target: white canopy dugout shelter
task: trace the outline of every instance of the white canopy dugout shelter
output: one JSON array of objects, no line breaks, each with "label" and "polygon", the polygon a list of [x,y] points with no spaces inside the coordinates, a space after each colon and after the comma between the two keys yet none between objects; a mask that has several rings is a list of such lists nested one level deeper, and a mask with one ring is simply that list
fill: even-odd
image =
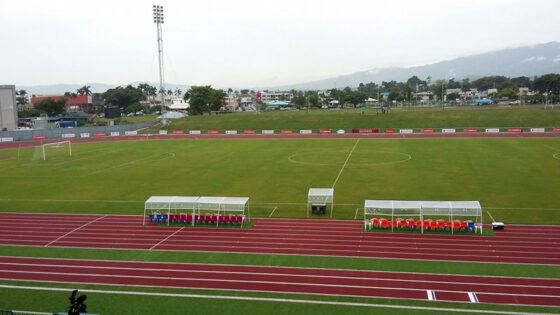
[{"label": "white canopy dugout shelter", "polygon": [[455,218],[462,217],[470,217],[475,219],[475,223],[482,235],[482,209],[479,201],[409,201],[387,200],[366,200],[364,206],[364,221],[369,216],[391,216],[391,220],[397,217],[419,217],[423,221],[425,217],[448,217],[451,222]]},{"label": "white canopy dugout shelter", "polygon": [[143,225],[145,224],[146,216],[146,212],[153,213],[157,213],[161,212],[169,214],[174,213],[176,214],[178,210],[192,211],[193,217],[197,212],[199,215],[201,210],[211,210],[216,211],[218,216],[220,213],[233,212],[244,215],[245,213],[245,208],[247,208],[247,213],[250,213],[248,199],[248,197],[209,197],[187,196],[151,196],[145,203]]},{"label": "white canopy dugout shelter", "polygon": [[[245,207],[249,216],[250,212],[248,200],[249,202],[249,197],[199,197],[197,201],[197,205],[196,210],[199,215],[201,210],[210,210],[217,211],[217,214],[229,212],[235,212],[238,214],[245,214]],[[219,224],[219,222],[216,223]]]},{"label": "white canopy dugout shelter", "polygon": [[330,204],[330,216],[332,217],[333,213],[334,197],[334,188],[310,188],[308,193],[307,210],[307,215],[309,218],[309,213],[310,207],[317,206],[322,207],[326,207],[327,204]]},{"label": "white canopy dugout shelter", "polygon": [[190,210],[194,213],[196,209],[197,203],[196,203],[199,198],[198,196],[151,196],[145,203],[143,225],[145,225],[145,219],[147,210],[151,213],[158,212],[165,212],[169,215],[172,212],[177,213],[177,210]]},{"label": "white canopy dugout shelter", "polygon": [[[422,211],[421,202],[417,201],[384,200],[366,200],[364,207],[364,221],[367,215],[390,216],[392,221],[395,216],[418,217],[422,218]],[[390,229],[393,229],[392,225]]]}]

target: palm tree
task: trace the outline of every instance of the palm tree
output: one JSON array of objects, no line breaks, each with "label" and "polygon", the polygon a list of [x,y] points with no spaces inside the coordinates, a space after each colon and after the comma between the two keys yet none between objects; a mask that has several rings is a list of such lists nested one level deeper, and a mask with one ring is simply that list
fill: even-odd
[{"label": "palm tree", "polygon": [[90,95],[92,94],[90,88],[91,86],[84,85],[84,86],[78,89],[77,88],[77,93],[81,95]]},{"label": "palm tree", "polygon": [[177,88],[175,92],[176,97],[177,96],[179,96],[183,93],[182,92],[181,90]]}]

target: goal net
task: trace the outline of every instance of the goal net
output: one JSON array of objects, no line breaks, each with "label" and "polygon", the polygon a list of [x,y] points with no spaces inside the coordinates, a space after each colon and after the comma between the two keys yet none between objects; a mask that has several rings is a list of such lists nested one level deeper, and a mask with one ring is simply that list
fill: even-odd
[{"label": "goal net", "polygon": [[65,152],[67,151],[69,156],[72,156],[71,143],[71,141],[61,141],[59,142],[47,143],[42,145],[43,160],[46,160],[47,154],[52,154],[55,150],[60,153]]}]

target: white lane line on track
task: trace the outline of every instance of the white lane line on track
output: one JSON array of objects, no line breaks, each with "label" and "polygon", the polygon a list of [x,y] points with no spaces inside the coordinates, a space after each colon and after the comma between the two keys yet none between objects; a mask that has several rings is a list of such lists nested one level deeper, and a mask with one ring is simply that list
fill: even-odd
[{"label": "white lane line on track", "polygon": [[348,162],[348,161],[355,149],[360,140],[359,138],[358,138],[349,154],[348,155],[338,174],[338,175],[335,180],[331,187],[332,188],[334,188],[344,169]]},{"label": "white lane line on track", "polygon": [[[185,270],[173,268],[166,268],[159,266],[151,268],[129,267],[107,266],[71,265],[58,265],[46,264],[24,263],[19,262],[15,263],[0,262],[0,265],[6,265],[0,271],[15,270],[15,268],[8,268],[12,265],[21,266],[52,267],[64,269],[65,268],[111,270],[112,271],[120,270],[150,272],[174,272],[176,279],[182,279],[180,276],[181,273],[221,274],[228,275],[241,275],[248,276],[255,275],[260,276],[297,277],[327,279],[356,280],[389,281],[398,282],[407,282],[441,284],[451,284],[465,286],[469,285],[474,286],[489,286],[534,288],[553,289],[560,289],[560,286],[545,286],[530,284],[524,284],[484,283],[481,279],[477,282],[466,282],[475,280],[477,279],[461,280],[460,284],[456,281],[444,281],[420,279],[407,279],[375,276],[375,277],[344,276],[300,273],[259,272],[230,271],[193,269]],[[432,275],[437,277],[442,275],[436,274]],[[479,276],[472,276],[472,278],[480,278]],[[463,276],[469,279],[470,276]],[[85,276],[89,273],[83,273]],[[484,292],[488,294],[493,292]],[[210,280],[212,278],[204,278]],[[125,277],[128,275],[121,275]]]},{"label": "white lane line on track", "polygon": [[274,208],[271,212],[269,216],[269,218],[272,217],[272,216],[276,210],[277,208],[278,207],[274,207]]},{"label": "white lane line on track", "polygon": [[74,232],[79,230],[82,228],[86,227],[86,226],[95,222],[106,217],[107,217],[107,215],[103,215],[105,216],[99,217],[79,227],[74,229],[67,233],[61,236],[45,245],[43,246],[46,247],[47,247],[59,240],[69,235]]},{"label": "white lane line on track", "polygon": [[487,212],[490,217],[493,223],[494,221],[495,223],[495,219],[494,218],[488,210],[487,211]]},{"label": "white lane line on track", "polygon": [[[267,269],[276,269],[280,268],[286,270],[309,270],[332,271],[371,273],[400,274],[404,274],[425,275],[429,276],[434,274],[430,273],[416,272],[406,272],[396,271],[374,270],[349,269],[333,268],[309,267],[274,266],[266,265],[247,265],[225,264],[211,264],[211,266],[234,267],[251,267]],[[61,261],[76,262],[92,262],[125,263],[135,263],[155,265],[168,265],[177,266],[175,265],[189,266],[193,265],[198,266],[207,266],[210,264],[200,263],[166,262],[136,261],[121,260],[101,259],[86,259],[64,258],[38,257],[30,257],[20,256],[16,257],[12,256],[4,256],[0,255],[0,259],[4,258],[13,259],[23,259]],[[439,273],[434,275],[443,276],[489,278],[506,278],[532,280],[552,280],[549,278],[527,277],[506,276],[478,275],[451,274]]]},{"label": "white lane line on track", "polygon": [[[322,287],[343,288],[364,290],[368,289],[375,290],[400,291],[422,292],[426,291],[425,289],[405,287],[383,286],[375,286],[340,284],[313,283],[303,282],[270,281],[229,279],[216,279],[189,277],[179,278],[175,276],[159,276],[117,275],[90,273],[86,274],[82,273],[55,272],[35,271],[22,271],[10,269],[11,270],[0,270],[0,272],[4,272],[8,273],[12,276],[16,274],[29,275],[39,275],[43,276],[47,275],[58,276],[75,276],[78,283],[82,282],[79,278],[90,277],[97,278],[97,284],[106,284],[98,278],[128,279],[160,280],[190,282],[194,281],[201,282],[212,282],[221,283],[279,285],[282,286],[289,285],[297,287]],[[485,294],[504,296],[522,296],[529,297],[558,298],[558,295],[529,294],[519,293],[489,292],[485,292]],[[185,286],[164,286],[171,288],[186,288],[227,289],[229,288],[196,286],[192,287]],[[43,279],[30,279],[26,277],[22,279],[16,278],[1,278],[6,280],[37,281],[43,281]],[[454,293],[466,293],[462,290],[437,290],[441,292]],[[265,292],[278,292],[270,289],[264,290],[247,289],[250,291]],[[369,295],[344,294],[340,294],[348,296],[367,296]],[[285,293],[300,293],[283,289]],[[72,281],[62,280],[62,282],[74,282]],[[434,291],[433,295],[435,300],[436,296]],[[131,284],[125,283],[125,285],[133,285]],[[304,291],[302,293],[309,293]]]},{"label": "white lane line on track", "polygon": [[153,249],[167,240],[184,229],[186,227],[182,227],[176,231],[165,238],[161,240],[161,241],[151,247],[149,250],[153,250]]},{"label": "white lane line on track", "polygon": [[[186,251],[193,252],[216,253],[216,252],[227,253],[273,255],[299,256],[303,255],[307,256],[328,257],[355,257],[400,260],[404,259],[411,260],[441,262],[439,261],[456,262],[491,263],[524,264],[549,265],[556,266],[560,263],[554,263],[559,258],[537,257],[533,257],[528,261],[519,262],[515,261],[507,261],[510,259],[521,259],[525,256],[487,256],[490,258],[499,258],[503,261],[497,261],[490,259],[475,260],[469,259],[464,260],[454,259],[440,259],[441,254],[435,253],[418,253],[414,255],[409,254],[405,257],[364,255],[364,251],[356,250],[328,250],[329,254],[316,254],[310,252],[319,251],[327,251],[323,249],[304,249],[308,252],[302,253],[303,249],[294,249],[289,246],[281,248],[274,247],[272,251],[270,246],[259,246],[261,247],[231,245],[227,246],[219,245],[189,246],[185,248],[181,245],[166,245],[174,248],[154,249],[155,250],[174,252],[182,252]],[[97,246],[56,246],[61,248],[107,249],[138,250],[143,250],[143,247],[115,247],[115,245],[130,245],[137,246],[137,243],[111,242],[109,246],[105,246],[109,244],[94,242],[69,242],[67,243],[86,244],[94,244]],[[464,257],[469,258],[473,256],[468,254],[460,255],[453,254],[457,257]],[[274,251],[279,249],[288,250],[294,250],[289,253]],[[11,244],[2,244],[6,246],[22,246]],[[25,246],[33,247],[39,245],[25,244]],[[392,254],[392,251],[386,251],[385,254]],[[544,262],[552,260],[552,263]]]},{"label": "white lane line on track", "polygon": [[[432,311],[447,312],[468,313],[491,314],[508,315],[506,314],[521,315],[525,314],[530,315],[550,315],[545,313],[536,313],[488,310],[478,309],[461,309],[456,307],[452,308],[415,306],[399,305],[391,305],[367,303],[311,300],[301,299],[275,298],[250,297],[238,296],[216,295],[192,294],[169,293],[163,292],[126,291],[116,290],[96,290],[79,288],[80,292],[92,294],[130,295],[158,297],[189,298],[198,298],[198,299],[252,301],[280,303],[310,304],[317,305],[324,305],[345,306],[358,307],[381,308],[396,309],[413,310]],[[69,288],[43,287],[7,285],[0,285],[0,288],[25,290],[46,291],[51,291],[68,292]]]},{"label": "white lane line on track", "polygon": [[[367,258],[371,258],[387,260],[402,260],[403,258],[394,257],[372,256],[354,255],[328,254],[290,253],[269,252],[265,253],[252,251],[246,251],[218,250],[187,250],[165,249],[154,249],[154,251],[169,252],[173,252],[173,253],[186,251],[190,252],[207,253],[212,254],[216,253],[229,254],[265,255],[269,255],[271,254],[283,256],[307,256],[318,257]],[[417,261],[430,261],[435,263],[442,262],[450,262],[454,263],[461,262],[465,262],[478,264],[497,263],[505,263],[509,265],[527,265],[550,266],[558,266],[559,264],[552,263],[536,262],[534,260],[531,262],[519,262],[505,261],[499,262],[491,260],[460,260],[440,259],[418,258],[407,257],[406,260]],[[142,248],[126,247],[107,247],[97,246],[93,247],[81,246],[57,246],[57,248],[80,249],[102,249],[113,250],[117,249],[125,251],[136,251],[143,250]],[[26,244],[25,247],[43,247],[42,245]],[[23,245],[6,244],[2,244],[3,246],[18,247]],[[518,257],[504,257],[500,256],[500,258],[520,258]],[[538,258],[539,260],[543,260],[542,258]]]}]

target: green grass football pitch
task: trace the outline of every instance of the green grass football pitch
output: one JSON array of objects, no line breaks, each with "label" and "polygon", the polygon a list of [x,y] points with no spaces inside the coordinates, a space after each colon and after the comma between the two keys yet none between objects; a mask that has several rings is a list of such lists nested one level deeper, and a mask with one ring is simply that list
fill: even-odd
[{"label": "green grass football pitch", "polygon": [[47,160],[43,161],[41,147],[1,150],[0,155],[14,158],[0,161],[0,210],[5,211],[137,214],[143,212],[143,203],[150,195],[249,196],[251,215],[262,217],[305,217],[307,188],[335,187],[334,217],[338,219],[361,219],[364,199],[425,200],[479,200],[484,210],[485,223],[490,221],[487,211],[497,220],[511,223],[560,224],[560,199],[556,196],[560,182],[560,139],[327,139],[217,140],[177,140],[113,142],[73,144],[71,158],[66,147],[46,149]]}]

